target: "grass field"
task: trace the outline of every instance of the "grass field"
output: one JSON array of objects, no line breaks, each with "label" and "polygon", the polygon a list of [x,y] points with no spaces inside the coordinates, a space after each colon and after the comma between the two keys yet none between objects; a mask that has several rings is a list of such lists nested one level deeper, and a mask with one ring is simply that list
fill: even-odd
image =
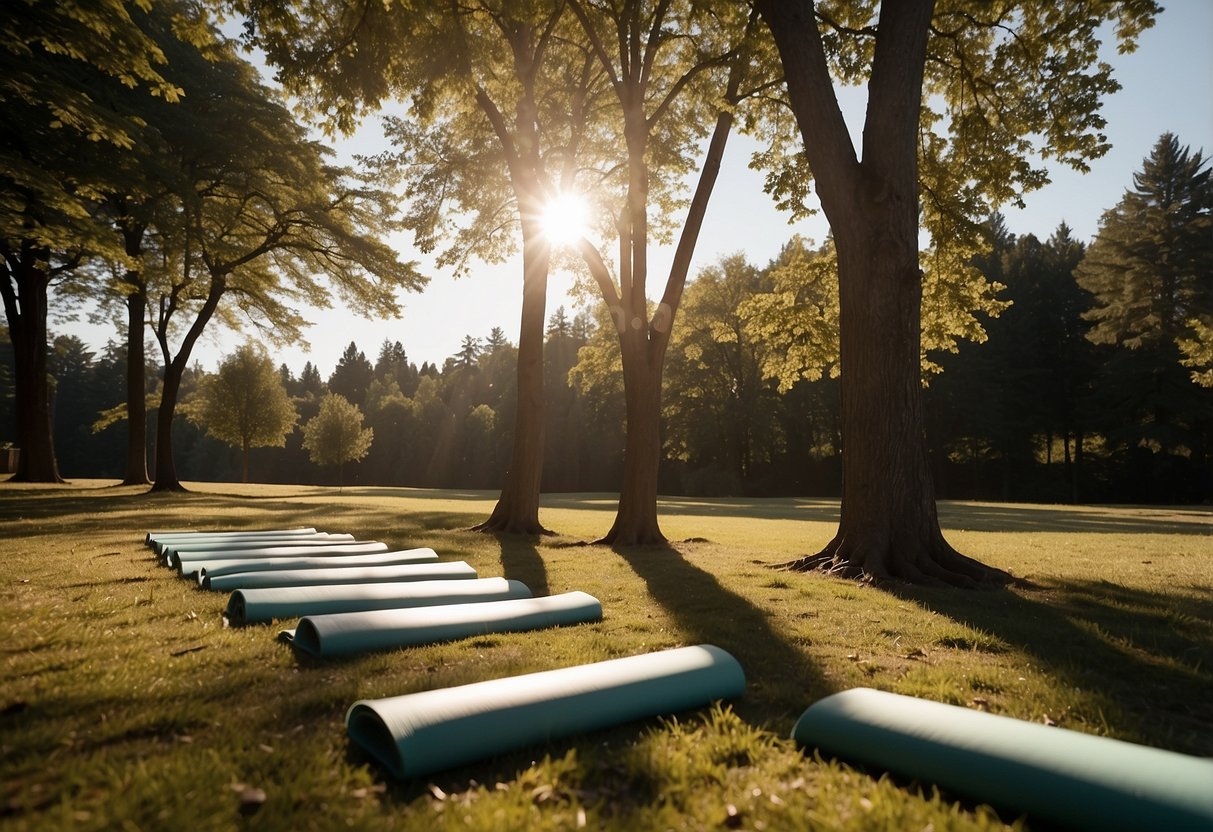
[{"label": "grass field", "polygon": [[[164,496],[102,482],[81,481],[61,488],[0,484],[0,772],[2,829],[720,829],[991,829],[1030,824],[916,783],[869,775],[798,749],[787,738],[796,716],[822,695],[854,686],[874,687],[1199,755],[1213,756],[1213,520],[1210,510],[944,504],[940,514],[952,544],[1031,583],[994,593],[865,585],[768,568],[825,544],[832,532],[838,505],[816,500],[665,500],[661,515],[670,546],[618,551],[583,543],[606,531],[615,505],[608,495],[556,495],[546,500],[542,520],[559,534],[541,539],[499,539],[463,530],[488,515],[495,494],[387,489],[195,484],[189,494]],[[539,595],[581,589],[602,600],[605,618],[597,624],[483,638],[324,662],[301,662],[274,639],[277,627],[223,628],[226,594],[201,592],[154,563],[142,540],[147,529],[283,527],[307,524],[401,547],[432,546],[444,559],[469,561],[482,575],[520,579]],[[394,783],[347,741],[342,717],[351,702],[697,643],[715,643],[738,657],[748,676],[747,694],[735,702],[509,753],[418,782]]]}]

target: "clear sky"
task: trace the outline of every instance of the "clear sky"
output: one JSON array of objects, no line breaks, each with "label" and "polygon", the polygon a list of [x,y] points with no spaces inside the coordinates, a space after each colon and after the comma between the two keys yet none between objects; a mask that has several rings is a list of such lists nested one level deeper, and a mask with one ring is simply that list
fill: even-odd
[{"label": "clear sky", "polygon": [[[1123,89],[1106,100],[1103,111],[1113,148],[1085,176],[1063,168],[1052,168],[1053,184],[1027,197],[1025,209],[1003,208],[1012,232],[1045,238],[1064,220],[1079,239],[1090,240],[1097,232],[1100,215],[1117,203],[1161,133],[1171,131],[1183,144],[1213,154],[1213,0],[1162,0],[1167,7],[1155,27],[1142,34],[1138,51],[1124,57],[1106,45],[1103,58],[1112,64]],[[402,296],[403,312],[398,320],[367,320],[344,308],[311,311],[306,316],[315,324],[306,334],[311,345],[274,349],[274,358],[298,372],[309,359],[326,379],[351,339],[373,362],[383,340],[400,341],[412,361],[441,363],[456,352],[465,335],[481,338],[500,325],[512,342],[517,340],[521,303],[521,268],[518,262],[475,268],[471,275],[457,279],[437,270],[402,237],[396,241],[405,258],[418,260],[431,281],[423,293]],[[742,250],[754,264],[766,264],[794,232],[820,241],[826,236],[826,224],[819,216],[790,227],[761,189],[763,175],[748,169],[751,143],[736,134],[730,141],[696,251],[692,274],[724,255]],[[213,328],[196,346],[192,357],[210,371],[246,337],[241,334]],[[76,334],[96,349],[120,335],[114,326],[57,320],[52,310],[52,330]],[[571,312],[575,303],[565,296],[572,277],[553,273],[549,293],[549,314],[562,304]],[[659,294],[672,251],[659,249],[650,253],[651,292]],[[863,119],[864,98],[849,90],[842,103],[854,130]],[[338,143],[338,152],[347,152],[355,145]],[[371,123],[362,132],[373,133],[377,128]]]}]

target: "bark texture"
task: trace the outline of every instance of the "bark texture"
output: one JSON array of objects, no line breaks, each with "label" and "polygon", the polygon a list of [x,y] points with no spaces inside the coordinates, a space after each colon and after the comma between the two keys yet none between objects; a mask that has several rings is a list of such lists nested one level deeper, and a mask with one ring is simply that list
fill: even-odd
[{"label": "bark texture", "polygon": [[18,482],[61,483],[53,441],[51,391],[48,374],[47,318],[48,278],[47,261],[27,245],[23,245],[19,256],[7,258],[2,288],[3,300],[14,354],[14,378],[17,437],[20,453],[17,470],[11,479]]},{"label": "bark texture", "polygon": [[820,552],[785,565],[793,569],[822,571],[877,581],[887,578],[970,587],[1002,583],[1010,576],[958,553],[946,542],[939,527],[934,490],[927,459],[921,385],[921,274],[918,263],[918,185],[917,152],[923,71],[934,0],[909,0],[882,3],[877,31],[860,162],[838,106],[812,4],[760,0],[759,8],[774,37],[784,66],[790,99],[839,255],[843,470],[841,520],[835,538]]},{"label": "bark texture", "polygon": [[[546,297],[550,250],[535,227],[524,230],[524,283],[517,365],[517,403],[510,465],[498,500],[489,518],[473,528],[478,531],[531,535],[551,533],[540,524],[538,515],[543,463],[545,428],[543,362],[544,331],[546,316]],[[535,225],[529,220],[525,226]]]}]

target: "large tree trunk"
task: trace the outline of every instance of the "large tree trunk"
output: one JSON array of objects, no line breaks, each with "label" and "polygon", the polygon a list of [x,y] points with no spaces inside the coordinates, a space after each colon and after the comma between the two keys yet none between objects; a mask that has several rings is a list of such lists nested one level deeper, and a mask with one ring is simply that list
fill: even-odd
[{"label": "large tree trunk", "polygon": [[145,363],[144,328],[146,301],[146,290],[141,286],[131,291],[126,299],[128,313],[127,328],[127,366],[126,371],[127,417],[127,447],[125,471],[123,485],[142,485],[150,483],[147,465],[147,428]]},{"label": "large tree trunk", "polygon": [[885,233],[892,219],[877,209],[872,234],[855,240],[852,233],[838,238],[840,280],[841,398],[843,429],[843,471],[841,521],[835,537],[823,551],[790,564],[797,569],[817,568],[851,577],[976,585],[994,576],[994,571],[954,551],[940,532],[925,440],[925,423],[921,381],[920,324],[921,281],[916,252],[916,225],[903,229],[899,243]]},{"label": "large tree trunk", "polygon": [[59,472],[54,449],[48,373],[47,314],[47,276],[31,253],[29,257],[10,259],[3,286],[3,298],[13,350],[14,364],[14,384],[17,437],[20,453],[17,470],[11,480],[19,482],[57,483],[64,482]]},{"label": "large tree trunk", "polygon": [[599,542],[620,546],[660,544],[667,541],[658,523],[657,506],[658,476],[662,450],[660,431],[662,359],[651,360],[648,340],[642,332],[628,331],[621,336],[623,351],[627,432],[622,483],[617,513],[612,527]]},{"label": "large tree trunk", "polygon": [[[147,464],[146,366],[144,341],[147,292],[143,277],[138,269],[131,269],[125,274],[124,281],[128,288],[127,301],[127,370],[126,374],[127,422],[127,452],[123,485],[143,485],[149,483]],[[143,241],[146,229],[143,224],[130,220],[123,223],[122,232],[125,253],[137,262],[141,258]]]},{"label": "large tree trunk", "polygon": [[177,476],[172,445],[172,427],[183,375],[187,367],[193,346],[212,317],[226,288],[226,274],[212,274],[207,297],[196,317],[184,336],[176,357],[172,359],[168,341],[168,318],[162,319],[156,333],[165,361],[163,373],[161,402],[157,414],[157,428],[155,454],[155,479],[152,486],[152,492],[185,491]]},{"label": "large tree trunk", "polygon": [[[626,441],[623,477],[618,510],[612,527],[600,542],[618,546],[661,544],[667,541],[657,520],[658,475],[662,456],[661,423],[661,395],[664,361],[696,245],[734,120],[731,108],[719,111],[675,252],[661,300],[650,321],[645,287],[648,265],[648,172],[646,154],[649,127],[638,96],[624,112],[629,161],[628,203],[620,227],[621,292],[617,296],[600,258],[583,246],[587,264],[615,318],[618,331],[624,374],[626,413]],[[723,100],[735,104],[749,53],[742,47],[731,62]],[[756,20],[751,16],[747,39]]]},{"label": "large tree trunk", "polygon": [[155,480],[151,490],[155,492],[168,492],[185,491],[177,476],[172,445],[172,428],[182,376],[188,360],[188,354],[183,361],[179,353],[178,359],[171,362],[164,368],[161,403],[157,413],[157,425],[155,455]]},{"label": "large tree trunk", "polygon": [[921,273],[918,266],[918,181],[917,162],[923,71],[934,0],[906,0],[882,3],[874,50],[861,162],[840,112],[812,5],[760,0],[759,8],[774,37],[784,67],[790,100],[839,253],[843,468],[841,521],[835,538],[820,552],[787,565],[795,569],[817,569],[876,580],[887,578],[970,586],[1004,581],[1008,575],[958,554],[941,536],[928,463],[921,386]]},{"label": "large tree trunk", "polygon": [[550,533],[540,523],[538,515],[543,463],[545,428],[543,364],[544,333],[546,318],[546,297],[550,255],[550,247],[533,217],[523,220],[523,297],[517,361],[517,398],[511,459],[497,504],[489,518],[474,528],[481,531],[532,535]]}]

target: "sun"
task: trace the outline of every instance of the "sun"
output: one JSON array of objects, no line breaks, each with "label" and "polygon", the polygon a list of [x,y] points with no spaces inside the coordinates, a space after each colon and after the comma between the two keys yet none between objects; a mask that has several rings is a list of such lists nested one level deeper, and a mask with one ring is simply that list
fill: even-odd
[{"label": "sun", "polygon": [[589,205],[582,195],[571,192],[562,192],[550,199],[545,205],[541,218],[543,233],[553,245],[562,246],[573,245],[587,233],[589,218]]}]

